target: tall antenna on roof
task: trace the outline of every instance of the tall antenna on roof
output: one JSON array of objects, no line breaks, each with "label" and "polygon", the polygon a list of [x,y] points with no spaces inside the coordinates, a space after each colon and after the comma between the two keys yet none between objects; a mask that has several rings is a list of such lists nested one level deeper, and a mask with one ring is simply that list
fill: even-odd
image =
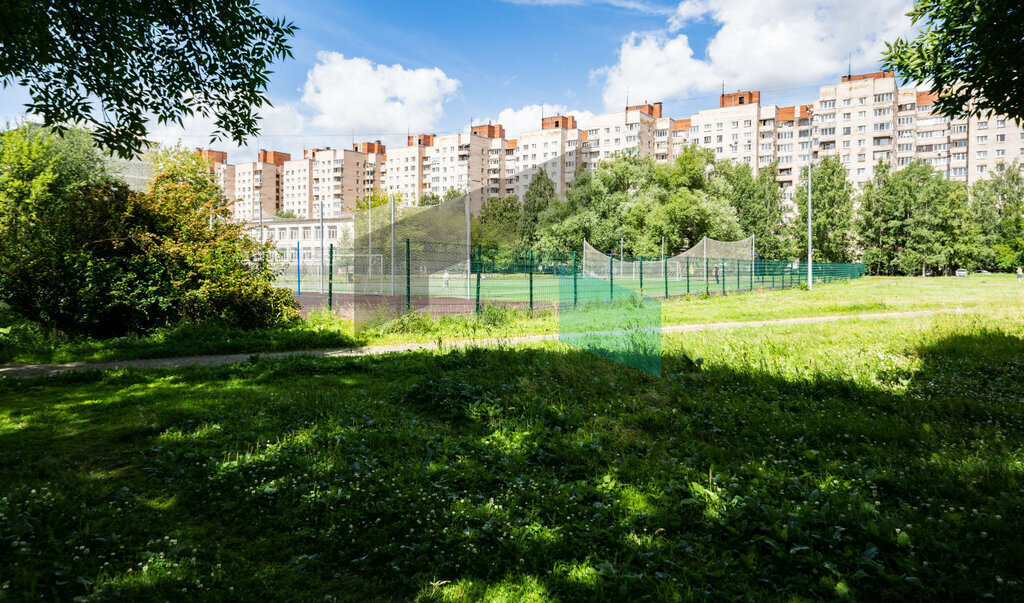
[{"label": "tall antenna on roof", "polygon": [[848,51],[848,79],[852,77],[852,51]]}]

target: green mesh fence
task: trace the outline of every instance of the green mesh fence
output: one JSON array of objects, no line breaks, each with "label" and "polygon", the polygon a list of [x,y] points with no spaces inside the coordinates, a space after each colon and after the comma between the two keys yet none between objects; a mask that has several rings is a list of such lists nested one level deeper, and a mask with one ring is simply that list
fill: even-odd
[{"label": "green mesh fence", "polygon": [[[278,259],[279,285],[293,289],[306,310],[326,308],[351,316],[361,328],[411,311],[437,315],[474,313],[489,305],[513,306],[531,310],[576,307],[593,303],[609,303],[632,297],[653,298],[731,294],[757,290],[799,287],[807,285],[807,264],[803,262],[780,262],[753,260],[752,238],[731,242],[703,239],[686,252],[668,257],[613,257],[585,244],[579,252],[563,253],[470,244],[469,216],[478,210],[467,195],[433,207],[414,207],[388,204],[357,213],[350,233],[344,233],[344,248],[304,240],[296,241],[293,249],[281,248]],[[863,264],[814,263],[813,283],[822,283],[859,278],[865,273]]]},{"label": "green mesh fence", "polygon": [[[293,289],[306,310],[329,307],[341,313],[349,314],[360,323],[374,323],[411,311],[437,315],[474,313],[489,304],[537,310],[593,303],[611,303],[633,296],[653,298],[735,294],[751,291],[800,287],[807,284],[807,264],[803,262],[778,262],[739,260],[728,258],[682,258],[675,266],[666,260],[627,259],[621,263],[631,268],[621,271],[621,264],[600,274],[582,270],[579,254],[557,254],[515,249],[480,249],[466,246],[407,239],[395,241],[395,252],[358,252],[352,249],[340,250],[329,246],[322,265],[317,259],[282,262],[278,284]],[[814,263],[813,270],[814,284],[855,279],[865,275],[862,264]]]}]

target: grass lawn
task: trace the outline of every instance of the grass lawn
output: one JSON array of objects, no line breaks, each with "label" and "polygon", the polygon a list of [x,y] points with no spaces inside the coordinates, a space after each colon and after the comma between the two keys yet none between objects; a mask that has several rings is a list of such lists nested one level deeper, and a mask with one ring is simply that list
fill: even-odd
[{"label": "grass lawn", "polygon": [[[686,598],[1020,599],[1024,578],[1024,320],[1019,299],[945,280],[959,303],[979,309],[979,314],[687,333],[665,337],[661,379],[555,344],[341,359],[293,358],[200,369],[90,373],[0,383],[0,592],[13,597],[350,599],[499,600]],[[863,281],[863,298],[821,290],[787,293],[794,307],[811,314],[842,303],[887,304],[884,309],[914,309],[943,301],[931,281],[913,281],[913,300],[893,299],[888,280]],[[735,298],[688,303],[718,317],[736,318]]]},{"label": "grass lawn", "polygon": [[[414,341],[451,340],[478,337],[505,337],[558,332],[558,317],[549,310],[508,309],[485,305],[481,315],[438,317],[412,314],[354,333],[351,323],[320,313],[288,327],[247,331],[209,326],[184,325],[160,330],[148,336],[98,340],[89,339],[67,340],[34,329],[5,326],[0,315],[0,363],[69,362],[241,353],[254,353],[335,348]],[[698,296],[662,300],[662,323],[666,325],[732,321],[769,320],[799,317],[957,308],[976,309],[1024,304],[1024,290],[1012,275],[972,276],[967,278],[866,277],[854,281],[816,285],[814,290],[764,290],[710,297]],[[580,300],[591,298],[598,289],[601,301],[608,285],[591,281],[580,286]]]}]

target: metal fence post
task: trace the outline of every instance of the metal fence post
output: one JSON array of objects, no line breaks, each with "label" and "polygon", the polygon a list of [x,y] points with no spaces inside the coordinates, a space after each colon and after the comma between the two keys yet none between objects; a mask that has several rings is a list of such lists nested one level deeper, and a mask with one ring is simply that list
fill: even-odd
[{"label": "metal fence post", "polygon": [[686,258],[686,295],[690,295],[690,259],[688,255]]},{"label": "metal fence post", "polygon": [[405,242],[405,250],[406,286],[406,310],[407,312],[411,310],[411,287],[410,264],[410,240],[407,238]]},{"label": "metal fence post", "polygon": [[667,299],[669,296],[668,282],[667,269],[667,258],[665,258],[663,251],[663,267],[664,289],[665,293],[664,297]]},{"label": "metal fence post", "polygon": [[329,251],[328,258],[329,256],[328,279],[328,309],[333,312],[333,242],[329,246]]},{"label": "metal fence post", "polygon": [[578,299],[577,282],[577,258],[576,253],[574,250],[573,253],[572,269],[573,275],[573,307],[576,308]]},{"label": "metal fence post", "polygon": [[639,274],[640,295],[643,296],[643,259],[641,254],[639,258],[640,273]]},{"label": "metal fence post", "polygon": [[481,275],[482,270],[481,259],[481,245],[478,243],[477,254],[477,263],[476,286],[476,313],[480,314],[480,297]]},{"label": "metal fence post", "polygon": [[301,241],[298,239],[296,243],[297,247],[296,265],[297,271],[297,294],[301,295]]},{"label": "metal fence post", "polygon": [[533,311],[533,252],[530,248],[528,255],[528,263],[527,267],[529,278],[529,306],[531,311]]},{"label": "metal fence post", "polygon": [[704,275],[706,294],[710,295],[709,294],[709,260],[705,256],[705,270]]},{"label": "metal fence post", "polygon": [[613,258],[610,254],[609,259],[609,263],[610,301],[614,301],[614,271]]}]

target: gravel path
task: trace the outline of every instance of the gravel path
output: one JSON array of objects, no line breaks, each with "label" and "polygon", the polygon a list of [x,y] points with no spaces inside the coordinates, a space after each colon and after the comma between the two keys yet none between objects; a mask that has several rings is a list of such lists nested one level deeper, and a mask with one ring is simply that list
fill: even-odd
[{"label": "gravel path", "polygon": [[[238,354],[114,361],[89,363],[0,365],[0,378],[43,376],[78,371],[132,368],[161,369],[189,366],[210,366],[242,362],[254,355],[253,353]],[[823,323],[850,320],[870,320],[918,317],[942,314],[958,314],[968,312],[962,309],[937,310],[826,316],[756,321],[723,322],[667,326],[660,328],[663,334],[754,327]],[[376,355],[422,350],[436,350],[438,345],[434,342],[368,346],[359,348],[261,353],[257,354],[262,358],[274,358],[291,356],[338,357]],[[559,340],[559,334],[548,334],[511,337],[498,337],[448,341],[444,342],[445,347],[484,347],[500,345],[512,345]],[[600,332],[587,335],[608,335],[616,332]]]}]

